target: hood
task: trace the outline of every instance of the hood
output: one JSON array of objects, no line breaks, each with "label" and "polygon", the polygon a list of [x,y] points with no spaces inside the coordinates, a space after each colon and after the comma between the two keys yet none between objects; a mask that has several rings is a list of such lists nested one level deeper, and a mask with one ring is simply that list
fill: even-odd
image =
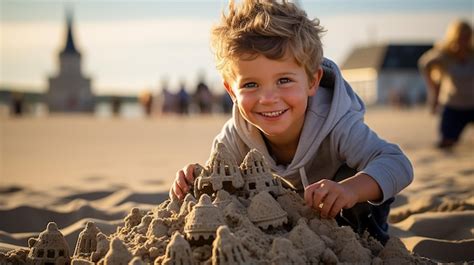
[{"label": "hood", "polygon": [[354,92],[348,83],[344,80],[338,67],[335,63],[328,59],[324,59],[322,66],[324,73],[318,89],[315,95],[308,98],[308,108],[306,112],[304,125],[302,131],[295,156],[291,163],[287,166],[277,165],[267,149],[260,131],[241,116],[237,107],[234,104],[233,113],[233,122],[236,130],[239,136],[247,146],[258,149],[266,158],[272,169],[280,176],[288,176],[300,171],[314,159],[315,154],[324,138],[328,135],[340,119],[348,112],[357,112],[363,115],[365,111],[365,107],[362,101]]}]

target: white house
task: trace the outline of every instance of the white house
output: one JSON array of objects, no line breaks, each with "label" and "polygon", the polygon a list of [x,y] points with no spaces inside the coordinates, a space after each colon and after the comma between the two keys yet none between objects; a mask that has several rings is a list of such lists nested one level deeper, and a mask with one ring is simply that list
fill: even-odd
[{"label": "white house", "polygon": [[418,71],[417,62],[420,56],[433,46],[430,44],[386,44],[384,45],[379,45],[356,47],[350,54],[341,67],[343,76],[367,105],[382,104],[398,104],[409,105],[424,102],[426,98],[426,90],[424,82]]}]

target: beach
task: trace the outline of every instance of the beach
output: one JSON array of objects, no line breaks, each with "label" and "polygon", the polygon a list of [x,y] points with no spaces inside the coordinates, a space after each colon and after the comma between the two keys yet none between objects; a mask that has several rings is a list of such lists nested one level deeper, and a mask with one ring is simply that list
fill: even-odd
[{"label": "beach", "polygon": [[[94,221],[101,231],[107,234],[115,231],[118,225],[123,225],[123,219],[134,206],[144,210],[151,209],[168,198],[168,190],[178,169],[190,163],[206,164],[213,139],[228,118],[224,115],[192,116],[162,116],[129,119],[105,118],[80,115],[52,115],[42,117],[0,118],[0,249],[4,250],[27,246],[28,239],[44,230],[49,221],[55,221],[73,250],[79,233],[88,221]],[[474,126],[470,126],[464,131],[460,145],[450,151],[439,150],[434,147],[437,137],[437,117],[429,114],[427,109],[421,108],[402,109],[377,107],[367,109],[366,123],[381,137],[400,146],[411,160],[415,171],[415,181],[397,196],[390,214],[390,234],[400,238],[407,248],[418,255],[440,262],[453,262],[474,261],[474,160]]]}]

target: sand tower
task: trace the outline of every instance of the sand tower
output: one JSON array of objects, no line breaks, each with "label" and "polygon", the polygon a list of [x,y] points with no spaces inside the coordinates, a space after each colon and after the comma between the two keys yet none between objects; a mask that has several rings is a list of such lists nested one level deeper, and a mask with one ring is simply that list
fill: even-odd
[{"label": "sand tower", "polygon": [[125,227],[129,229],[130,229],[140,224],[143,216],[138,208],[134,207],[136,208],[132,208],[130,213],[125,217]]},{"label": "sand tower", "polygon": [[110,247],[110,243],[106,235],[101,232],[99,232],[96,237],[97,243],[96,251],[95,251],[92,253],[90,258],[92,262],[97,262],[102,258],[108,253]]},{"label": "sand tower", "polygon": [[281,207],[277,201],[266,191],[262,191],[253,197],[250,205],[247,209],[249,218],[254,224],[263,229],[268,229],[270,225],[275,228],[281,226],[288,221],[287,214]]},{"label": "sand tower", "polygon": [[212,195],[219,190],[223,189],[232,194],[238,189],[242,187],[244,183],[241,172],[234,158],[223,143],[218,143],[215,148],[208,163],[206,170],[202,170],[200,175],[196,179],[194,185],[195,193],[195,197],[199,198],[201,194],[205,194]]},{"label": "sand tower", "polygon": [[305,220],[303,218],[298,221],[297,225],[293,228],[289,234],[288,239],[299,249],[303,250],[307,259],[307,262],[313,264],[318,264],[321,262],[320,257],[326,248],[324,241],[315,233],[309,228]]},{"label": "sand tower", "polygon": [[212,242],[216,235],[216,231],[219,226],[224,224],[224,219],[219,208],[211,203],[211,198],[206,194],[201,196],[199,201],[188,215],[186,221],[184,228],[185,233],[187,238],[196,242],[199,244],[200,243],[196,241],[203,241],[203,243]]},{"label": "sand tower", "polygon": [[148,230],[149,226],[153,219],[153,216],[147,214],[142,217],[140,224],[134,227],[133,229],[138,233],[143,234],[141,235],[146,235],[146,234]]},{"label": "sand tower", "polygon": [[246,156],[243,161],[240,167],[244,178],[245,183],[243,189],[244,189],[244,193],[251,197],[261,191],[268,191],[273,194],[278,195],[282,192],[282,185],[280,180],[274,176],[263,155],[256,149],[252,149]]},{"label": "sand tower", "polygon": [[181,205],[180,210],[178,215],[181,216],[185,216],[190,212],[192,208],[197,202],[197,201],[191,193],[188,193],[185,197]]},{"label": "sand tower", "polygon": [[271,261],[273,265],[284,265],[289,264],[293,265],[302,264],[306,264],[305,259],[297,251],[291,241],[282,237],[278,237],[273,240],[270,256],[273,257]]},{"label": "sand tower", "polygon": [[62,233],[58,230],[57,223],[51,222],[47,226],[46,230],[40,233],[38,238],[31,238],[28,242],[30,249],[28,256],[28,261],[32,264],[59,264],[64,265],[70,263],[69,247]]},{"label": "sand tower", "polygon": [[129,261],[131,261],[132,257],[132,255],[122,241],[122,240],[117,237],[116,237],[111,240],[110,245],[109,251],[108,251],[103,260],[103,264],[106,265],[128,265]]},{"label": "sand tower", "polygon": [[227,226],[223,225],[218,228],[217,233],[217,238],[213,241],[212,258],[212,265],[228,265],[249,264],[249,258],[242,245],[238,239],[232,234]]},{"label": "sand tower", "polygon": [[78,237],[74,254],[75,257],[79,257],[83,256],[88,257],[92,254],[91,253],[95,252],[97,247],[97,240],[96,236],[100,231],[96,226],[94,222],[87,222],[86,226],[83,231],[81,231]]},{"label": "sand tower", "polygon": [[215,205],[220,209],[223,210],[228,204],[232,202],[232,198],[230,194],[224,190],[221,190],[217,192],[214,200],[213,203]]},{"label": "sand tower", "polygon": [[162,264],[165,265],[191,265],[195,264],[192,253],[191,248],[189,244],[179,232],[176,232],[172,237],[172,238],[166,249],[165,258]]},{"label": "sand tower", "polygon": [[168,227],[165,223],[164,219],[160,218],[156,218],[152,220],[148,228],[148,230],[146,236],[148,238],[152,237],[153,236],[159,238],[165,236],[167,236],[169,228]]}]

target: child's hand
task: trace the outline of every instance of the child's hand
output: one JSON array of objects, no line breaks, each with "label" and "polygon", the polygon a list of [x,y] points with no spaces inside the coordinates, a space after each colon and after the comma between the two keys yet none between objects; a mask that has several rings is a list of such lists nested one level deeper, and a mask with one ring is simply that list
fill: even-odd
[{"label": "child's hand", "polygon": [[188,164],[188,165],[183,168],[183,169],[178,171],[175,179],[170,190],[170,197],[175,196],[180,200],[183,200],[185,196],[189,191],[190,185],[193,183],[194,179],[194,172],[195,164]]},{"label": "child's hand", "polygon": [[316,209],[319,210],[322,218],[333,218],[344,208],[352,208],[358,201],[358,196],[351,186],[347,186],[342,183],[335,182],[327,179],[323,179],[306,187],[304,194],[304,198],[307,205]]}]

